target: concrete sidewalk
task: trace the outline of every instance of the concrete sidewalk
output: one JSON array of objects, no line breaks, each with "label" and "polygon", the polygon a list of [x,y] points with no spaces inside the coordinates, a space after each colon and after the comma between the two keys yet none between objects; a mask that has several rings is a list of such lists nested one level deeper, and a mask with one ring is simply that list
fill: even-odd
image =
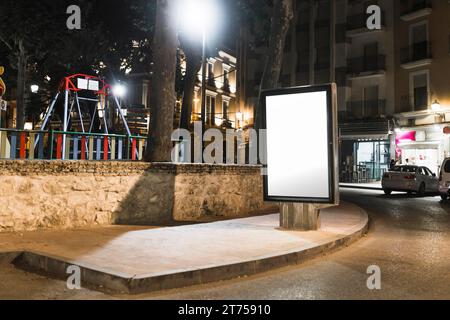
[{"label": "concrete sidewalk", "polygon": [[66,270],[69,265],[81,266],[83,286],[109,292],[134,294],[231,279],[236,277],[254,274],[290,264],[294,264],[356,241],[366,232],[368,224],[368,215],[353,204],[343,203],[340,207],[323,210],[321,214],[322,226],[320,231],[306,232],[279,231],[279,215],[271,215],[203,224],[156,229],[114,226],[101,228],[68,231],[27,233],[22,235],[16,234],[0,234],[0,260],[1,253],[19,267],[28,270],[63,279],[67,278]]}]

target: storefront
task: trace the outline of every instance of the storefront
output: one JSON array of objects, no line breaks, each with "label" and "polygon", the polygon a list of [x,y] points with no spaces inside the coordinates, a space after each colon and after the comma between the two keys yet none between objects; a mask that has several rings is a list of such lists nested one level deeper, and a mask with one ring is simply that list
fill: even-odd
[{"label": "storefront", "polygon": [[383,135],[385,136],[360,138],[353,140],[345,140],[341,141],[341,182],[362,183],[366,183],[380,181],[384,173],[388,171],[391,157],[391,142],[388,135]]},{"label": "storefront", "polygon": [[438,174],[443,161],[446,157],[450,156],[450,135],[444,132],[448,132],[447,126],[442,124],[408,128],[403,128],[396,131],[397,158],[401,164],[409,164],[423,166],[427,167],[435,173]]}]

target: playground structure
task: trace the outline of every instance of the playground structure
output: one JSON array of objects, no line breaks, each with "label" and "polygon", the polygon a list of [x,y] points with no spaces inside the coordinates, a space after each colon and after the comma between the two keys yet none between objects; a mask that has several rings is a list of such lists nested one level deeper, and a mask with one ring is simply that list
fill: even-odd
[{"label": "playground structure", "polygon": [[[76,74],[64,78],[57,93],[51,102],[44,115],[40,130],[45,131],[50,120],[55,113],[57,104],[59,97],[63,95],[64,99],[62,121],[62,132],[74,131],[72,125],[75,119],[79,121],[81,128],[83,134],[92,134],[94,130],[102,130],[105,135],[109,135],[108,115],[111,115],[111,109],[116,110],[125,128],[127,136],[132,135],[118,97],[114,93],[111,86],[105,82],[102,78],[83,74]],[[62,138],[62,150],[66,150],[67,136],[65,133]],[[89,119],[89,127],[86,131],[85,122],[87,112]],[[100,127],[94,128],[95,120],[100,120]],[[80,101],[88,105],[83,112]],[[63,152],[62,159],[64,161],[66,156]],[[39,141],[35,141],[36,145]]]}]

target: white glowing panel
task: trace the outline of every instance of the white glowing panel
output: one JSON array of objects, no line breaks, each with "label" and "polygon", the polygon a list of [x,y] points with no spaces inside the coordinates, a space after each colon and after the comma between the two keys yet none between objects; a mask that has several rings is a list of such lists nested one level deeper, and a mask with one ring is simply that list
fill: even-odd
[{"label": "white glowing panel", "polygon": [[94,91],[99,91],[99,81],[93,80],[89,80],[89,82],[88,89]]},{"label": "white glowing panel", "polygon": [[88,80],[80,78],[77,78],[77,88],[83,90],[87,90],[88,88]]},{"label": "white glowing panel", "polygon": [[267,158],[267,175],[265,179],[265,196],[267,200],[332,203],[334,198],[333,143],[333,127],[332,123],[333,117],[330,95],[331,91],[327,90],[295,93],[291,90],[284,93],[282,89],[279,94],[272,93],[265,96],[265,125],[267,132],[266,154]]}]

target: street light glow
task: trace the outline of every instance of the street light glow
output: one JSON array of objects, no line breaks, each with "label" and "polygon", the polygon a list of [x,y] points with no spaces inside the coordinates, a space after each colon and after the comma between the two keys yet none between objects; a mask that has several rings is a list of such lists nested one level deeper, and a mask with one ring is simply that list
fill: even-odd
[{"label": "street light glow", "polygon": [[30,90],[31,88],[31,92],[35,94],[36,92],[37,94],[39,90],[39,86],[37,85],[31,85]]},{"label": "street light glow", "polygon": [[435,101],[431,106],[432,111],[436,112],[441,110],[441,106],[439,102],[436,99]]},{"label": "street light glow", "polygon": [[121,98],[125,96],[126,94],[126,87],[124,85],[120,84],[116,84],[113,88],[113,92],[114,96]]},{"label": "street light glow", "polygon": [[216,0],[180,0],[180,4],[177,8],[176,18],[178,26],[182,32],[186,33],[190,37],[201,40],[203,35],[207,35],[208,37],[217,32],[217,27],[220,21],[219,8]]}]

